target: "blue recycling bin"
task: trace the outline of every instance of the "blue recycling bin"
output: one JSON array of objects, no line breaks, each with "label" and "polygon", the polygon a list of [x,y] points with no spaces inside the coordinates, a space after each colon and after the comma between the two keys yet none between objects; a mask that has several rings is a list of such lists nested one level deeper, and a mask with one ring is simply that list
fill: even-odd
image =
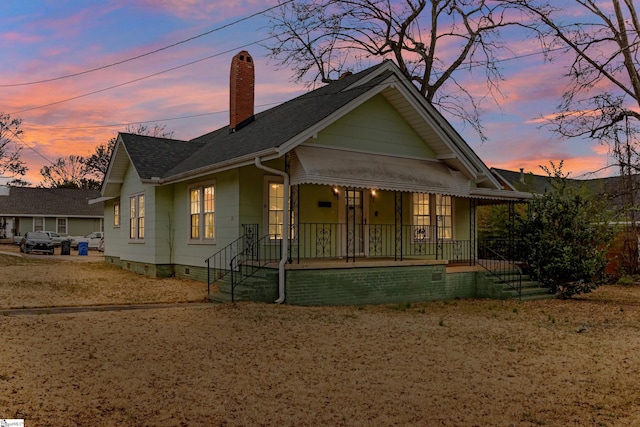
[{"label": "blue recycling bin", "polygon": [[78,255],[81,256],[87,256],[88,254],[88,248],[89,250],[88,242],[78,242]]}]

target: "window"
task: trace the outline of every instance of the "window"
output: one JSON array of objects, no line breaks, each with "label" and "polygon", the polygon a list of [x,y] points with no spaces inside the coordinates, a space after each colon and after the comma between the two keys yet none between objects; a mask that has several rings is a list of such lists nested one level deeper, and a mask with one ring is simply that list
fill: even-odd
[{"label": "window", "polygon": [[269,182],[268,189],[268,227],[270,239],[274,240],[283,238],[284,210],[284,183]]},{"label": "window", "polygon": [[214,185],[206,185],[208,186],[195,187],[189,190],[190,233],[190,239],[195,240],[210,240],[215,238],[215,189]]},{"label": "window", "polygon": [[40,217],[34,217],[33,222],[33,231],[44,231],[44,218]]},{"label": "window", "polygon": [[113,226],[116,227],[120,227],[120,204],[121,203],[118,202],[114,203],[113,214]]},{"label": "window", "polygon": [[56,222],[57,222],[56,226],[56,230],[58,234],[67,234],[67,218],[58,218]]},{"label": "window", "polygon": [[[414,241],[427,240],[434,238],[433,226],[437,226],[437,238],[449,240],[453,238],[452,200],[452,196],[437,194],[413,193],[412,198],[412,221],[413,235],[412,237]],[[431,221],[434,216],[437,222]]]},{"label": "window", "polygon": [[[284,221],[285,215],[290,215],[289,209],[285,210],[284,199],[284,193],[285,189],[283,181],[273,177],[266,181],[267,187],[266,191],[267,203],[267,227],[270,240],[274,241],[283,239],[284,233]],[[295,239],[295,219],[291,215],[289,218],[291,234],[291,238]],[[291,202],[291,191],[288,198]]]},{"label": "window", "polygon": [[452,219],[452,197],[438,194],[436,197],[436,209],[438,232],[438,237],[441,239],[452,239],[453,234]]},{"label": "window", "polygon": [[430,236],[431,217],[430,212],[430,195],[423,193],[413,193],[412,214],[413,236],[412,235],[413,240],[421,241],[422,240],[428,240]]},{"label": "window", "polygon": [[144,220],[145,214],[144,195],[130,196],[130,239],[144,239],[145,227],[145,222]]}]

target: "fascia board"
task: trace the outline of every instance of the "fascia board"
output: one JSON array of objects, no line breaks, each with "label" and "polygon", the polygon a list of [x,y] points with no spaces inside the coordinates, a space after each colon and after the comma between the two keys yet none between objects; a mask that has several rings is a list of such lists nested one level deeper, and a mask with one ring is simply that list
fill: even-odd
[{"label": "fascia board", "polygon": [[253,165],[256,157],[260,157],[264,161],[280,158],[280,154],[274,149],[269,149],[259,152],[250,154],[212,165],[164,178],[160,179],[149,179],[141,180],[142,183],[160,185],[176,183],[189,180],[216,173],[218,173],[232,169],[250,165]]},{"label": "fascia board", "polygon": [[474,179],[478,179],[479,175],[487,176],[490,181],[496,188],[500,188],[500,184],[491,174],[489,169],[446,120],[424,97],[415,94],[416,88],[407,88],[406,83],[403,79],[398,79],[396,88],[401,92],[407,101],[415,108],[446,144],[460,162],[464,165],[468,172]]}]

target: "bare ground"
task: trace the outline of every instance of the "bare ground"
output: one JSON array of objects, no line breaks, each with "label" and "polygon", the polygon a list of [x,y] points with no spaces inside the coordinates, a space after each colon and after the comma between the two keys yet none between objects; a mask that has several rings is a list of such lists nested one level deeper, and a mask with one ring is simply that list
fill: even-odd
[{"label": "bare ground", "polygon": [[[406,305],[347,307],[298,307],[262,304],[200,305],[158,309],[0,317],[0,418],[24,418],[28,426],[259,425],[299,425],[556,426],[617,426],[640,425],[640,310],[640,287],[605,286],[583,297],[567,301],[552,300],[522,303],[513,301],[467,300]],[[95,262],[80,262],[0,256],[0,307],[111,303],[201,301],[205,294],[204,284],[172,279],[148,279]],[[29,275],[28,291],[20,288],[11,272],[17,262]]]}]

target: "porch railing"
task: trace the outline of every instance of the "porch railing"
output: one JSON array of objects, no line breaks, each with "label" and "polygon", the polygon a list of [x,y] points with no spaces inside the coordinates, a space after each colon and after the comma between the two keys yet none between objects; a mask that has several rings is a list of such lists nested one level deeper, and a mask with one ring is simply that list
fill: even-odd
[{"label": "porch railing", "polygon": [[207,273],[208,295],[212,284],[219,283],[225,280],[230,280],[231,298],[235,302],[235,287],[243,282],[269,263],[278,261],[281,257],[281,244],[271,244],[274,240],[274,236],[268,235],[258,238],[258,224],[253,224],[243,225],[243,235],[210,257],[205,260],[207,267]]},{"label": "porch railing", "polygon": [[522,296],[522,280],[523,274],[521,266],[524,259],[521,246],[516,242],[505,239],[492,239],[479,242],[478,255],[478,264],[499,281],[515,291],[520,300]]},{"label": "porch railing", "polygon": [[348,262],[359,257],[367,257],[392,258],[397,261],[409,257],[430,257],[434,259],[446,259],[452,262],[471,263],[475,262],[475,249],[469,240],[454,240],[445,235],[445,230],[439,230],[437,226],[425,226],[382,224],[348,224],[326,223],[301,223],[292,226],[292,239],[290,245],[290,259],[295,262],[306,259],[344,259]]}]

